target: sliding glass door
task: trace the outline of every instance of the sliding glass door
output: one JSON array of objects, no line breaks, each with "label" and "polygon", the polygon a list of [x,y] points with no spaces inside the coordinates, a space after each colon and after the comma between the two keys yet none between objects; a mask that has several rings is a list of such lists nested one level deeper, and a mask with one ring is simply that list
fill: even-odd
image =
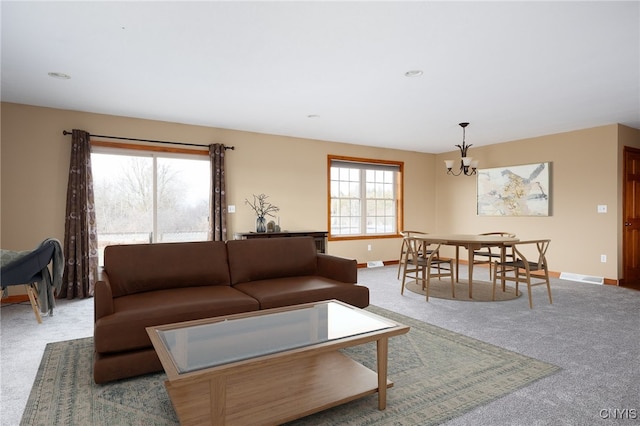
[{"label": "sliding glass door", "polygon": [[203,241],[207,239],[208,229],[210,182],[210,164],[207,156],[176,155],[142,152],[133,154],[127,150],[123,152],[105,149],[92,152],[92,162],[96,215],[100,253],[100,264],[102,264],[102,252],[107,245],[120,244],[187,241]]}]

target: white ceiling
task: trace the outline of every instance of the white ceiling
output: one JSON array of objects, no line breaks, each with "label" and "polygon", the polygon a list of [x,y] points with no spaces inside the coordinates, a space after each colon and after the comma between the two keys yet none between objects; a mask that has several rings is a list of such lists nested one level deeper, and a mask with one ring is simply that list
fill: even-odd
[{"label": "white ceiling", "polygon": [[[626,2],[267,2],[13,2],[1,1],[2,33],[1,91],[2,101],[75,110],[434,153],[452,151],[463,137],[458,122],[468,121],[466,141],[478,146],[615,123],[640,129],[640,2]],[[48,72],[67,73],[72,79],[62,80],[48,77]],[[406,78],[406,70],[423,70],[421,77]],[[109,134],[124,136],[115,129]]]}]

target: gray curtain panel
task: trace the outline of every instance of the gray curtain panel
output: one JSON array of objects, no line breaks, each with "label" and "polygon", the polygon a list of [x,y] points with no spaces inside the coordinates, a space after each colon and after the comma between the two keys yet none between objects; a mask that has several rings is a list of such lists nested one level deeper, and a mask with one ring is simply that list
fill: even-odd
[{"label": "gray curtain panel", "polygon": [[226,215],[227,209],[225,175],[225,146],[222,144],[210,144],[209,151],[211,166],[211,187],[210,208],[209,223],[210,221],[209,236],[209,240],[218,241],[227,241],[227,230]]},{"label": "gray curtain panel", "polygon": [[90,134],[85,131],[74,129],[72,133],[72,144],[68,182],[65,221],[64,256],[66,260],[63,277],[63,285],[59,297],[64,297],[68,299],[92,297],[94,293],[94,286],[98,268],[98,254],[97,233],[91,163],[91,155]]}]

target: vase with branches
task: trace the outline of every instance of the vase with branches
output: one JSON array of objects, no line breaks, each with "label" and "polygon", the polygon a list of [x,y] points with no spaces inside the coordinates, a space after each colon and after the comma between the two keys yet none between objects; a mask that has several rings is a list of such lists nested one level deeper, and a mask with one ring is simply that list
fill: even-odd
[{"label": "vase with branches", "polygon": [[266,232],[266,221],[265,216],[269,216],[274,217],[274,213],[278,212],[280,209],[276,206],[267,201],[268,196],[264,194],[257,195],[253,194],[253,201],[249,201],[248,199],[245,199],[245,204],[249,205],[253,210],[257,216],[256,225],[256,232]]}]

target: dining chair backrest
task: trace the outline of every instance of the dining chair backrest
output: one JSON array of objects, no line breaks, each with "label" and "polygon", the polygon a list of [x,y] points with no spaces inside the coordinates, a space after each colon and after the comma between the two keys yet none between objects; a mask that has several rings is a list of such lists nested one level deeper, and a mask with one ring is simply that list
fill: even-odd
[{"label": "dining chair backrest", "polygon": [[482,233],[478,235],[489,236],[490,236],[494,235],[499,236],[511,238],[515,238],[516,235],[514,233],[498,231],[496,232],[492,232]]},{"label": "dining chair backrest", "polygon": [[408,256],[407,246],[406,248],[407,242],[406,237],[421,235],[425,235],[428,233],[421,231],[402,230],[404,231],[400,231],[400,235],[402,235],[403,239],[400,251],[399,259],[398,264],[397,278],[399,279],[401,274],[402,269],[407,262]]},{"label": "dining chair backrest", "polygon": [[446,277],[450,279],[452,296],[455,299],[455,286],[453,278],[453,274],[452,259],[444,259],[439,257],[439,251],[441,243],[426,240],[423,236],[406,236],[404,241],[407,249],[407,266],[404,270],[402,281],[401,294],[403,294],[407,278],[421,284],[422,289],[425,293],[427,302],[429,299],[429,289],[431,281],[434,277],[440,279]]},{"label": "dining chair backrest", "polygon": [[510,244],[513,248],[516,261],[525,268],[532,271],[542,270],[547,268],[546,253],[550,243],[550,239],[539,239],[537,240],[532,240],[520,241]]},{"label": "dining chair backrest", "polygon": [[404,231],[400,231],[400,233],[403,237],[408,236],[414,236],[425,235],[429,234],[426,232],[420,231],[402,230]]},{"label": "dining chair backrest", "polygon": [[[502,258],[503,255],[508,258],[513,258],[513,253],[509,250],[505,250],[503,253],[498,247],[481,247],[481,248],[474,250],[474,265],[488,265],[490,278],[492,275],[492,265],[494,260]],[[517,236],[513,233],[502,231],[497,231],[493,232],[489,232],[478,234],[482,236],[497,236],[510,238],[514,238]]]},{"label": "dining chair backrest", "polygon": [[441,242],[428,241],[422,236],[411,236],[406,238],[407,249],[409,254],[414,260],[421,261],[433,260],[439,258],[439,250],[442,244]]},{"label": "dining chair backrest", "polygon": [[406,252],[406,258],[408,262],[414,263],[418,261],[422,253],[421,249],[422,247],[420,239],[414,236],[404,236],[404,244]]},{"label": "dining chair backrest", "polygon": [[[515,291],[518,292],[518,283],[526,284],[529,303],[529,309],[533,308],[532,294],[531,287],[539,285],[546,285],[550,305],[553,303],[546,254],[550,243],[550,239],[538,239],[536,240],[525,240],[504,244],[513,249],[514,259],[503,262],[497,261],[494,264],[493,289],[493,297],[495,301],[496,288],[498,279],[502,280],[502,290],[505,291],[505,281],[515,282]],[[537,271],[542,271],[543,273],[531,274]]]}]

